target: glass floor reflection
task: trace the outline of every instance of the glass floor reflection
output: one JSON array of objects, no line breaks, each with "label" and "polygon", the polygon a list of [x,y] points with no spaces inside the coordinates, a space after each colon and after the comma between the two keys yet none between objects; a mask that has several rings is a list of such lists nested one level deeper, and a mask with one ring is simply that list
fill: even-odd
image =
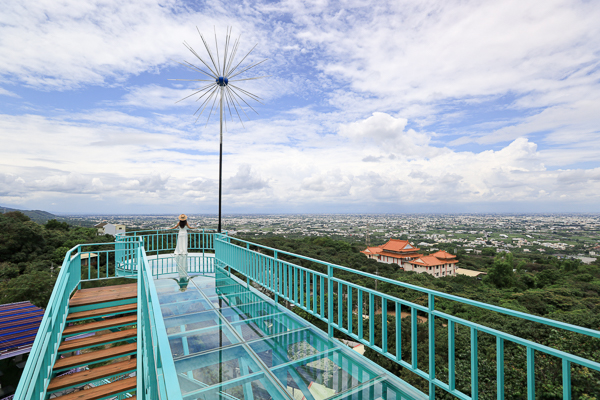
[{"label": "glass floor reflection", "polygon": [[423,394],[338,341],[330,339],[326,334],[233,276],[229,276],[226,271],[216,267],[217,273],[183,278],[159,279],[155,282],[182,395],[184,400],[199,399],[293,399],[298,400],[349,399],[422,399]]}]

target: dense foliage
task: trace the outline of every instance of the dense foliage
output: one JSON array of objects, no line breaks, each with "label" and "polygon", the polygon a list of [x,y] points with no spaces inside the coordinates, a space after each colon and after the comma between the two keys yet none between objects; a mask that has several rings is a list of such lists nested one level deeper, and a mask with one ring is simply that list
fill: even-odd
[{"label": "dense foliage", "polygon": [[115,239],[108,235],[98,236],[95,228],[70,227],[66,222],[48,220],[44,226],[32,221],[27,216],[17,211],[0,214],[0,304],[22,301],[30,301],[37,306],[45,307],[50,297],[60,267],[68,250],[78,244],[85,243],[93,243],[110,242]]},{"label": "dense foliage", "polygon": [[[600,330],[600,265],[583,265],[577,260],[560,260],[546,255],[515,259],[512,254],[494,254],[473,256],[459,253],[460,266],[487,272],[487,276],[482,279],[464,276],[435,278],[429,275],[400,271],[397,266],[381,263],[368,259],[360,252],[365,246],[321,237],[298,239],[271,237],[252,241],[256,243],[431,289],[593,329]],[[600,361],[600,341],[576,334],[452,301],[437,299],[436,309],[482,325],[596,361]],[[520,399],[526,397],[526,347],[505,341],[505,398]],[[492,335],[479,333],[478,356],[480,398],[491,399],[496,397],[496,339]],[[561,362],[556,358],[539,353],[536,358],[536,397],[546,399],[562,397]],[[456,325],[456,387],[464,393],[470,393],[470,331],[466,326]],[[427,305],[427,296],[420,292],[350,273],[335,273],[339,278],[422,305]],[[600,398],[600,374],[583,367],[572,365],[573,398],[589,399]],[[435,325],[436,335],[436,376],[447,383],[448,371],[448,321],[438,318]],[[374,361],[425,392],[427,388],[425,381],[410,371],[369,349],[365,354]],[[418,367],[428,372],[428,341],[427,324],[420,323],[418,329]],[[402,318],[402,359],[410,363],[410,318]],[[390,353],[395,354],[396,314],[392,312],[387,315],[387,334]],[[294,258],[278,255],[288,261],[325,273],[325,266]],[[375,344],[381,346],[382,319],[379,315],[375,320]],[[324,324],[304,311],[296,311],[317,326],[324,328]],[[453,398],[439,388],[436,392],[437,398]],[[368,321],[363,320],[364,338],[368,337]],[[318,294],[337,298],[337,287],[333,293]],[[358,316],[355,311],[353,326],[358,326]],[[401,312],[411,312],[408,308],[402,308]],[[338,315],[336,300],[334,314]],[[381,301],[374,306],[381,309]],[[345,337],[340,332],[335,337]],[[427,321],[424,313],[420,318]]]}]

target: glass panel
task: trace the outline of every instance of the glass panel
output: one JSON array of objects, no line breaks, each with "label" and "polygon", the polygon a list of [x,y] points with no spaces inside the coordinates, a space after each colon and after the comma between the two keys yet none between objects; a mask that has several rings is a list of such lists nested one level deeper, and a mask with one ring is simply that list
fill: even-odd
[{"label": "glass panel", "polygon": [[171,350],[174,358],[180,357],[203,352],[230,345],[239,342],[233,333],[225,326],[217,326],[210,328],[202,329],[198,331],[187,332],[171,335],[169,337],[169,342],[171,346]]},{"label": "glass panel", "polygon": [[332,352],[325,355],[319,355],[304,359],[305,353],[300,347],[298,352],[290,354],[291,358],[296,358],[300,360],[294,364],[274,369],[273,372],[276,376],[286,387],[289,393],[295,396],[299,391],[308,398],[307,393],[316,399],[324,399],[338,393],[342,392],[380,375],[366,367],[359,361],[341,352]]},{"label": "glass panel", "polygon": [[193,313],[197,313],[202,311],[211,310],[211,307],[207,301],[198,299],[180,303],[172,303],[167,305],[161,306],[162,313],[165,318],[170,316],[188,314]]},{"label": "glass panel", "polygon": [[239,305],[256,302],[260,302],[264,301],[261,297],[251,292],[245,292],[247,293],[236,294],[224,296],[220,296],[209,298],[209,301],[211,301],[215,308],[227,307],[237,305]]},{"label": "glass panel", "polygon": [[259,378],[251,377],[241,383],[226,383],[202,393],[198,398],[203,400],[224,399],[230,400],[234,399],[245,400],[250,400],[254,399],[261,400],[275,400],[286,399],[276,388],[274,384],[263,376]]},{"label": "glass panel", "polygon": [[[409,399],[419,397],[413,388],[404,386],[382,370],[364,366],[364,358],[347,348],[319,333],[317,329],[288,310],[263,297],[240,281],[218,270],[214,276],[198,275],[180,282],[172,278],[165,278],[155,281],[182,394],[189,399],[281,399],[285,388],[293,399],[325,399],[335,395],[337,399]],[[282,385],[278,384],[266,368],[270,369]],[[246,347],[239,345],[240,339],[247,343]],[[257,364],[256,359],[260,359],[262,363]]]},{"label": "glass panel", "polygon": [[219,315],[213,311],[205,311],[199,313],[187,314],[180,316],[176,316],[164,319],[167,330],[167,334],[171,334],[200,329],[217,325],[219,322]]},{"label": "glass panel", "polygon": [[269,336],[274,334],[286,332],[293,329],[298,329],[302,327],[299,323],[291,319],[282,313],[264,317],[260,317],[249,321],[238,322],[233,324],[234,329],[241,335],[243,339],[247,341],[260,338],[265,336]]},{"label": "glass panel", "polygon": [[230,285],[238,283],[231,278],[222,275],[216,278],[214,277],[201,276],[197,276],[192,279],[195,285],[197,285],[200,289],[213,287],[218,286],[223,286]]},{"label": "glass panel", "polygon": [[177,302],[183,302],[198,299],[203,299],[201,294],[198,290],[192,289],[184,291],[166,294],[164,293],[158,295],[159,301],[161,305],[164,305]]},{"label": "glass panel", "polygon": [[275,337],[255,342],[249,344],[252,349],[269,368],[277,366],[281,364],[293,361],[332,349],[336,349],[337,345],[333,342],[316,335],[309,329],[298,331],[276,336]]},{"label": "glass panel", "polygon": [[[201,384],[197,388],[201,388],[201,385],[210,386],[260,371],[260,369],[247,352],[242,346],[236,346],[178,360],[175,360],[175,367],[178,374],[184,374],[189,378]],[[182,390],[185,396],[186,391],[194,391],[189,389],[190,385],[182,386]]]},{"label": "glass panel", "polygon": [[[176,293],[180,292],[182,288],[180,286],[176,279],[161,279],[159,280],[155,280],[156,291],[159,296],[162,294],[169,294]],[[197,291],[193,285],[188,285],[186,290],[190,290]]]},{"label": "glass panel", "polygon": [[218,295],[229,295],[239,293],[244,293],[249,292],[249,289],[245,286],[237,284],[233,284],[235,285],[218,286],[210,288],[201,288],[202,292],[208,297],[214,297]]},{"label": "glass panel", "polygon": [[233,322],[245,319],[268,315],[281,312],[275,305],[264,302],[257,303],[254,303],[230,307],[221,307],[220,312],[228,321]]}]

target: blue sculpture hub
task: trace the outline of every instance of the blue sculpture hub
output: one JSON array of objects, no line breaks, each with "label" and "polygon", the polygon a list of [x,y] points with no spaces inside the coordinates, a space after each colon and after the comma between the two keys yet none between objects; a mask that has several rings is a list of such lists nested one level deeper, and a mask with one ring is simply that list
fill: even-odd
[{"label": "blue sculpture hub", "polygon": [[228,78],[226,77],[218,77],[216,80],[217,84],[220,86],[227,86],[228,82]]}]

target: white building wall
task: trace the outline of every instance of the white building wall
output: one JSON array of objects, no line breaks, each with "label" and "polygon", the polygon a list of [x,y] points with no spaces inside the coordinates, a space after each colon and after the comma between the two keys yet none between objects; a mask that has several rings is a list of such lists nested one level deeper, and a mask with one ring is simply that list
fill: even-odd
[{"label": "white building wall", "polygon": [[104,227],[104,232],[105,234],[109,234],[115,237],[117,233],[124,233],[125,231],[125,225],[119,224],[106,224]]}]

